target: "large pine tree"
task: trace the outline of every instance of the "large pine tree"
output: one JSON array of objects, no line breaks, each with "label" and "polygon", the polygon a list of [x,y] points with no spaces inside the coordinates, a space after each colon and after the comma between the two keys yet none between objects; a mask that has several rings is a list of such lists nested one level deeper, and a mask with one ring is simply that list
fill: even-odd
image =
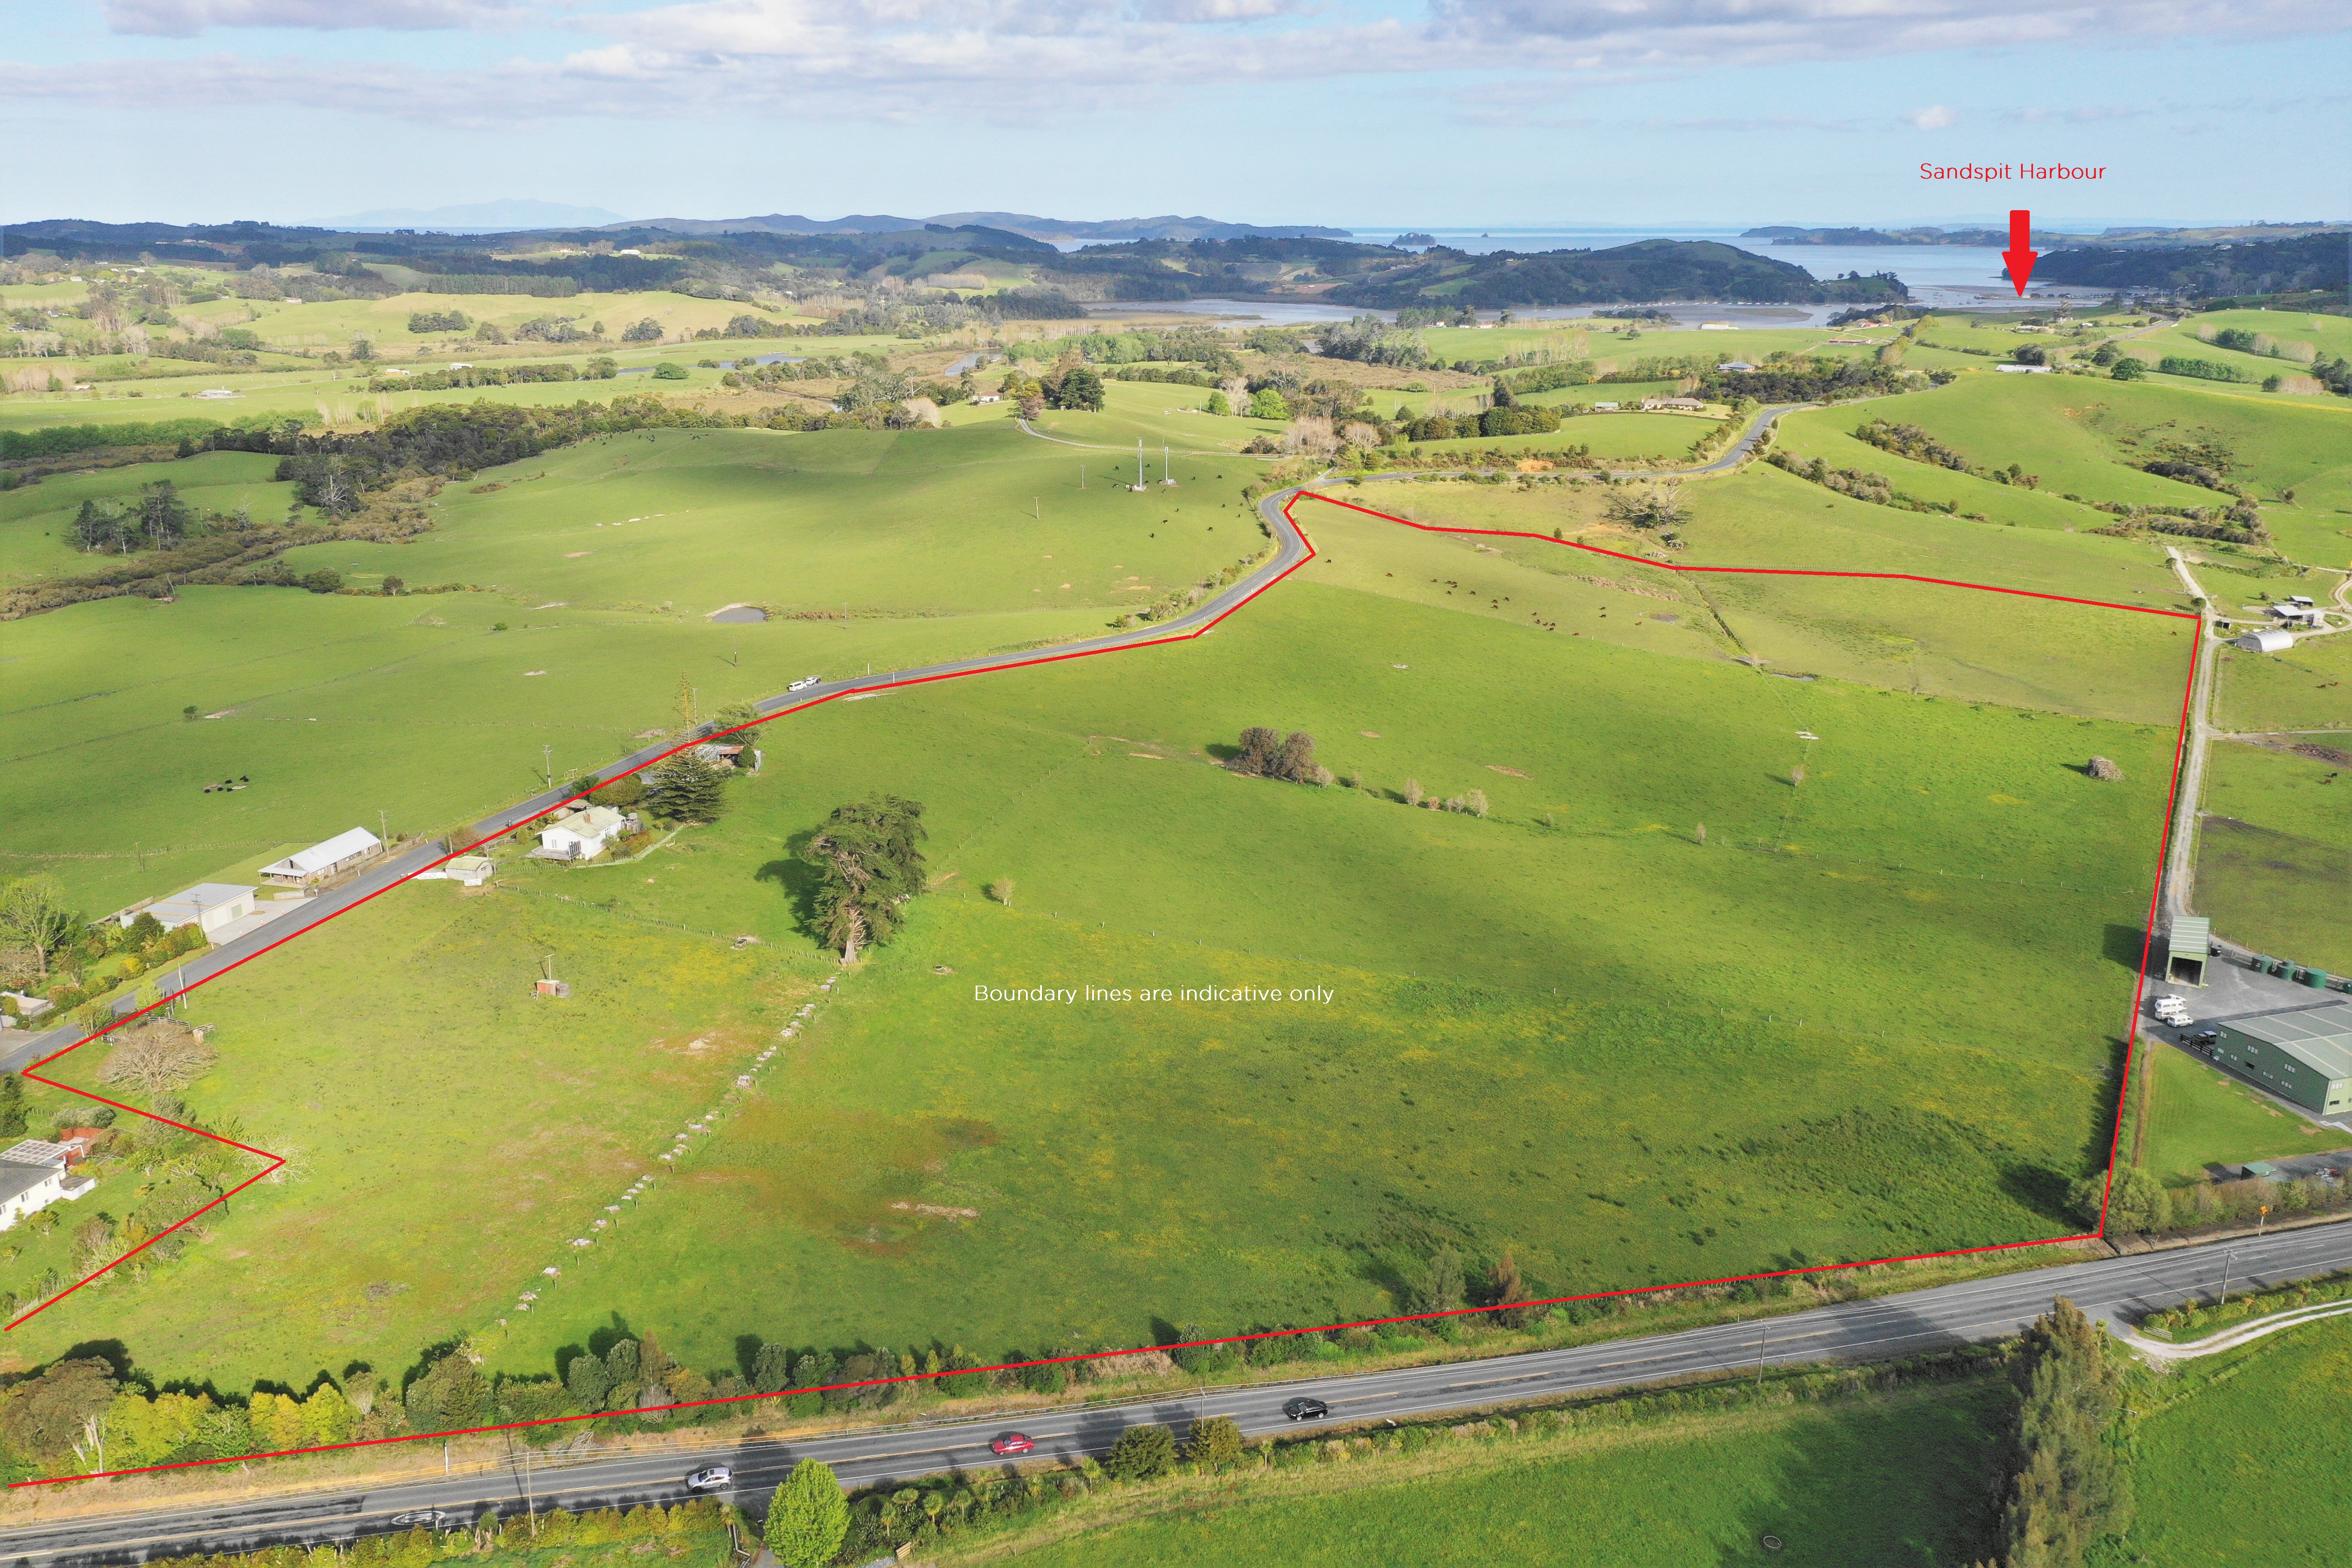
[{"label": "large pine tree", "polygon": [[917,846],[928,836],[921,825],[921,804],[884,795],[837,807],[803,854],[821,872],[815,900],[816,927],[825,942],[842,948],[844,964],[853,963],[860,948],[887,940],[902,923],[904,904],[923,889],[923,858]]},{"label": "large pine tree", "polygon": [[724,810],[725,772],[690,747],[656,765],[646,795],[663,816],[677,822],[714,822]]}]

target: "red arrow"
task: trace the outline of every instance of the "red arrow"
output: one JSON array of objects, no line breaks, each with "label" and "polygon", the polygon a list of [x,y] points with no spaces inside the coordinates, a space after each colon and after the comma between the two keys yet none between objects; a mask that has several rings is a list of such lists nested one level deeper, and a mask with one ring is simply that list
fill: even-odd
[{"label": "red arrow", "polygon": [[2007,270],[2013,281],[2020,298],[2023,296],[2038,253],[2030,248],[2031,239],[2030,212],[2025,209],[2012,209],[2010,215],[2010,248],[2002,253]]}]

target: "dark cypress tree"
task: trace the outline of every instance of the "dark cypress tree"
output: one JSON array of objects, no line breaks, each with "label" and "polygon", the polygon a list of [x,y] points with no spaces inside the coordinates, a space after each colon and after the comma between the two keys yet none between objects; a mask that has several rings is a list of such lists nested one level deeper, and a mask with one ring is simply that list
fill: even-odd
[{"label": "dark cypress tree", "polygon": [[725,772],[690,748],[665,760],[655,767],[646,795],[657,813],[677,822],[714,822],[725,810]]},{"label": "dark cypress tree", "polygon": [[2012,1487],[2001,1523],[2008,1568],[2080,1568],[2095,1542],[2127,1529],[2133,1510],[2128,1475],[2108,1436],[2122,1407],[2121,1373],[2105,1352],[2105,1333],[2063,1296],[2029,1332],[2015,1373],[2021,1401],[2012,1451]]}]

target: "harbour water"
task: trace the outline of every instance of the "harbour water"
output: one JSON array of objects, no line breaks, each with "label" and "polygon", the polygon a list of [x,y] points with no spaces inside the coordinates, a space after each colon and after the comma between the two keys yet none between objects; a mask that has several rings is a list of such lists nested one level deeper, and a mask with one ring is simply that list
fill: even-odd
[{"label": "harbour water", "polygon": [[[1427,227],[1415,230],[1369,225],[1350,226],[1356,237],[1364,243],[1389,244],[1403,233],[1426,234],[1442,245],[1476,255],[1505,249],[1525,254],[1561,250],[1603,250],[1648,239],[1719,242],[1766,258],[1799,265],[1817,279],[1891,272],[1909,288],[1914,303],[1943,308],[1990,309],[2045,307],[2057,300],[2104,298],[2105,290],[2037,287],[2021,301],[2007,279],[1998,249],[1954,246],[1782,246],[1762,239],[1742,239],[1739,227],[1616,227],[1500,226],[1480,230]],[[1193,300],[1163,303],[1093,307],[1093,315],[1191,314],[1248,318],[1252,324],[1296,325],[1346,318],[1361,312],[1337,306],[1298,301]],[[1843,307],[1736,307],[1675,304],[1664,308],[1677,319],[1728,321],[1735,326],[1785,326],[1823,321]],[[1597,306],[1519,309],[1517,317],[1556,319],[1589,316]]]}]

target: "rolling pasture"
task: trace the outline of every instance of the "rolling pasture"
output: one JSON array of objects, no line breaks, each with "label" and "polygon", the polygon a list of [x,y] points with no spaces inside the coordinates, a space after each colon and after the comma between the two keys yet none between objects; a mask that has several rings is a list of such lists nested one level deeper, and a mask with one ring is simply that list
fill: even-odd
[{"label": "rolling pasture", "polygon": [[[2237,732],[2315,731],[2352,731],[2352,689],[2344,683],[2352,674],[2352,636],[2337,634],[2299,638],[2292,648],[2277,654],[2254,654],[2229,647],[2217,651],[2215,720],[2224,729]],[[2342,737],[2315,732],[2310,738],[2322,743],[2342,744]],[[2220,593],[2217,584],[2209,580],[2208,588]],[[2284,584],[2274,584],[2273,592],[2284,591]],[[2309,583],[2294,584],[2308,591]]]},{"label": "rolling pasture", "polygon": [[[1478,588],[1473,612],[1559,625],[1569,634],[1676,650],[1751,655],[1787,675],[1823,675],[1952,698],[2172,726],[2178,720],[2190,622],[1917,584],[1687,573],[1672,574],[1527,539],[1435,539],[1428,545],[1461,570],[1405,572],[1394,554],[1406,547],[1393,525],[1307,503],[1297,514],[1327,552],[1314,576],[1442,600],[1457,579]],[[1900,573],[2153,608],[2186,610],[2188,602],[2154,552],[2131,541],[2004,527],[1861,503],[1767,467],[1684,486],[1693,517],[1680,530],[1692,548],[1673,557],[1677,564],[1795,566],[1827,571]],[[1630,554],[1655,550],[1644,536],[1608,524],[1594,485],[1391,482],[1340,488],[1336,498],[1428,523],[1550,534]]]},{"label": "rolling pasture", "polygon": [[[1455,1446],[1468,1454],[1247,1475],[1213,1500],[1189,1499],[1164,1512],[1121,1521],[1115,1510],[1083,1533],[984,1559],[1048,1568],[1116,1562],[1136,1568],[1342,1568],[1380,1560],[1470,1568],[1498,1563],[1571,1568],[1685,1568],[1685,1564],[1766,1563],[1832,1568],[1858,1563],[1957,1563],[1971,1560],[1985,1543],[1984,1476],[1998,1465],[2003,1397],[1979,1382],[1840,1405],[1708,1416],[1577,1436],[1530,1456],[1507,1444]],[[950,1552],[941,1558],[952,1566],[984,1558]]]},{"label": "rolling pasture", "polygon": [[[1150,1337],[1153,1316],[1232,1328],[1393,1312],[1440,1242],[1483,1265],[1507,1247],[1545,1290],[1591,1290],[2061,1233],[2063,1184],[2103,1155],[2112,1035],[2130,986],[2104,934],[2142,919],[2169,737],[2154,727],[2039,719],[1842,682],[1781,683],[1725,660],[1674,658],[1310,581],[1292,584],[1201,642],[831,704],[783,721],[728,816],[630,868],[510,871],[515,887],[436,915],[445,889],[416,887],[202,993],[196,1017],[221,1022],[225,1065],[199,1089],[265,1147],[307,1147],[316,1177],[243,1206],[205,1248],[277,1258],[331,1194],[340,1225],[394,1247],[425,1176],[483,1135],[465,1116],[405,1121],[394,1173],[333,1077],[293,1064],[353,1055],[502,1107],[508,1074],[532,1074],[534,1097],[594,1092],[652,1047],[601,1022],[520,1047],[507,1037],[540,954],[557,952],[591,1020],[646,1008],[755,1047],[823,960],[798,931],[803,883],[789,850],[836,802],[883,788],[926,801],[936,891],[800,1037],[705,1148],[582,1252],[528,1317],[485,1304],[531,1286],[544,1262],[613,1198],[590,1180],[536,1181],[522,1150],[509,1163],[530,1224],[459,1282],[362,1250],[301,1332],[320,1361],[395,1350],[461,1328],[521,1370],[615,1310],[715,1369],[744,1331],[798,1342],[945,1341],[993,1351]],[[212,1288],[115,1297],[109,1324],[155,1365],[202,1353],[224,1373],[264,1374],[258,1340],[191,1321]],[[1213,752],[1253,721],[1309,729],[1349,786],[1320,790],[1233,776]],[[1282,1003],[1025,1005],[973,1002],[971,987],[1280,987]],[[675,1109],[626,1098],[582,1147],[616,1188],[654,1164]],[[1442,795],[1485,790],[1489,817],[1411,809],[1397,796],[1409,778]],[[2124,763],[2120,785],[2076,771],[2093,750]],[[418,1281],[363,1312],[365,1284]],[[1010,907],[978,889],[1010,878]]]},{"label": "rolling pasture", "polygon": [[[2163,1404],[2138,1422],[2132,1462],[2138,1512],[2129,1541],[2142,1561],[2169,1568],[2213,1563],[2284,1563],[2324,1562],[2352,1526],[2352,1500],[2332,1481],[2331,1445],[2325,1439],[2343,1427],[2342,1391],[2352,1379],[2352,1322],[2337,1317],[2283,1332],[2238,1351],[2188,1363],[2163,1394]],[[2276,1507],[2246,1507],[2243,1502],[2254,1487],[2280,1500]],[[2281,1433],[2294,1433],[2314,1440],[2281,1443]]]},{"label": "rolling pasture", "polygon": [[[536,790],[549,746],[559,777],[634,749],[638,732],[675,725],[680,680],[695,688],[703,714],[812,673],[895,668],[1097,632],[1118,612],[1218,570],[1265,542],[1236,491],[1253,468],[1207,466],[1177,490],[1139,497],[1098,484],[1081,491],[1076,455],[998,427],[929,433],[657,432],[591,442],[478,478],[494,492],[446,486],[441,526],[402,545],[343,541],[292,552],[298,568],[330,567],[362,585],[395,573],[415,587],[462,582],[483,591],[388,598],[272,588],[184,588],[174,603],[107,599],[0,626],[13,744],[0,759],[0,793],[11,805],[5,871],[51,870],[90,904],[109,907],[201,877],[263,845],[314,841],[386,810],[403,832],[439,831]],[[0,500],[8,563],[55,571],[60,499],[95,489],[134,489],[144,469],[47,480]],[[148,468],[205,477],[265,473],[269,459],[222,454]],[[708,613],[743,600],[772,604],[778,618],[750,626],[709,623]],[[79,784],[110,772],[118,810],[87,812]],[[232,795],[205,795],[203,785],[243,774],[256,784]],[[233,505],[243,482],[205,487]]]},{"label": "rolling pasture", "polygon": [[2349,766],[2269,747],[2220,743],[2211,750],[2199,843],[2197,908],[2214,918],[2216,929],[2242,944],[2341,973],[2352,970],[2352,902],[2344,896],[2352,884],[2352,804],[2347,804]]},{"label": "rolling pasture", "polygon": [[83,574],[107,563],[106,558],[89,555],[71,544],[70,526],[85,500],[134,508],[141,487],[160,480],[172,481],[186,506],[200,515],[212,511],[234,514],[244,507],[257,521],[273,521],[283,516],[295,487],[275,481],[276,458],[248,453],[210,452],[186,458],[58,474],[37,484],[0,492],[0,585],[15,585]]}]

